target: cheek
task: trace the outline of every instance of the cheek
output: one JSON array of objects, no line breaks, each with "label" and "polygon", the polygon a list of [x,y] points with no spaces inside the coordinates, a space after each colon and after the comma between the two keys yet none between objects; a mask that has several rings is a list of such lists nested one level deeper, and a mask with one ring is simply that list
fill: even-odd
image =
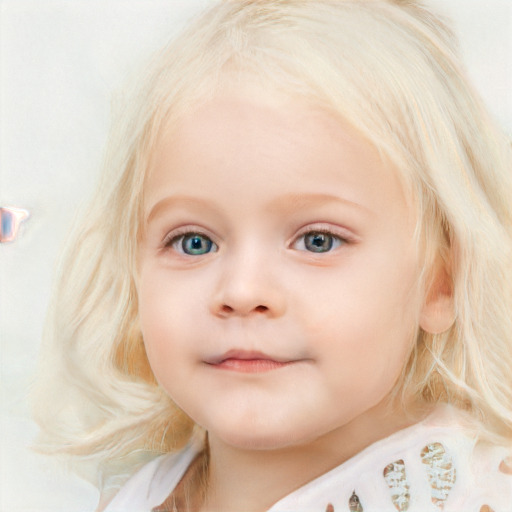
[{"label": "cheek", "polygon": [[184,382],[190,382],[193,377],[194,365],[200,358],[199,347],[190,340],[204,340],[204,333],[210,332],[210,325],[204,325],[207,319],[204,313],[207,308],[206,293],[203,281],[191,281],[191,276],[187,273],[173,273],[166,269],[156,268],[149,265],[140,272],[138,293],[140,325],[149,362],[156,379],[169,394]]},{"label": "cheek", "polygon": [[149,272],[142,271],[140,279],[138,292],[140,325],[149,361],[157,379],[166,371],[167,361],[174,359],[176,350],[176,341],[180,339],[179,333],[180,329],[179,324],[180,317],[175,298],[175,294],[168,293],[168,286],[165,280],[154,276]]},{"label": "cheek", "polygon": [[[398,265],[390,258],[373,261],[373,265],[368,264],[361,258],[346,267],[335,276],[326,276],[320,287],[321,292],[310,296],[310,307],[300,315],[304,320],[304,328],[325,368],[325,373],[334,376],[334,386],[346,385],[354,393],[382,393],[390,390],[406,362],[413,343],[418,319],[419,301],[416,284],[416,268],[414,260],[401,259]],[[324,305],[321,309],[313,307],[316,301]]]}]

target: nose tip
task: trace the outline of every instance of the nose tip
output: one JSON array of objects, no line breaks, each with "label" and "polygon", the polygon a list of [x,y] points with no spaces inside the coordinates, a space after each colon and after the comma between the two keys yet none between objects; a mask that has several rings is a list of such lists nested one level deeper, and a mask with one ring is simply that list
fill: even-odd
[{"label": "nose tip", "polygon": [[213,293],[210,305],[211,310],[214,315],[224,318],[266,317],[272,318],[280,316],[284,314],[286,307],[286,295],[283,289],[274,282],[262,278],[255,280],[247,279],[247,275],[245,279],[233,279],[221,280],[218,285],[217,291]]},{"label": "nose tip", "polygon": [[278,265],[278,258],[274,258],[269,252],[261,249],[261,244],[255,244],[250,238],[247,243],[232,250],[224,259],[220,259],[215,275],[215,281],[210,298],[210,309],[212,314],[226,319],[248,317],[272,318],[282,316],[286,310],[287,296],[283,281],[275,276],[281,276]]}]

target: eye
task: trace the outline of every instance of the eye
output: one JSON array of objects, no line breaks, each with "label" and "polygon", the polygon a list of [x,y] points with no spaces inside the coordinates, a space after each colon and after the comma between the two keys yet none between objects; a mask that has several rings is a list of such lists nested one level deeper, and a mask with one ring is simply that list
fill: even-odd
[{"label": "eye", "polygon": [[310,231],[305,233],[297,239],[294,245],[294,249],[318,253],[325,253],[333,250],[348,242],[341,237],[327,231],[319,231]]},{"label": "eye", "polygon": [[204,255],[211,252],[215,252],[218,248],[216,244],[206,235],[199,233],[191,233],[193,232],[179,235],[174,237],[167,243],[165,245],[172,248],[178,252],[188,255],[197,256]]}]

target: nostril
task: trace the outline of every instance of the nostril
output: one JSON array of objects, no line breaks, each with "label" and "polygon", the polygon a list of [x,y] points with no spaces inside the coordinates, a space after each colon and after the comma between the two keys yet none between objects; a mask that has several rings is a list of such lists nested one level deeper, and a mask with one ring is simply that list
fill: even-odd
[{"label": "nostril", "polygon": [[234,311],[232,307],[228,305],[223,305],[221,309],[222,313],[224,313],[228,314],[233,312]]},{"label": "nostril", "polygon": [[255,308],[255,311],[260,312],[264,312],[268,311],[268,307],[261,305],[260,305]]}]

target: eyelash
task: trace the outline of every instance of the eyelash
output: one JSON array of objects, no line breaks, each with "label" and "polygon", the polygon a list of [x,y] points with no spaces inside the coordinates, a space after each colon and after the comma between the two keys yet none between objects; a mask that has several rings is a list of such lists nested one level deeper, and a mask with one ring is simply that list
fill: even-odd
[{"label": "eyelash", "polygon": [[[355,242],[350,236],[340,234],[339,231],[330,229],[323,226],[317,228],[310,226],[295,237],[289,245],[293,248],[314,254],[324,254],[332,252],[342,246]],[[200,256],[205,255],[211,252],[217,252],[218,246],[210,236],[198,229],[184,228],[172,232],[165,237],[162,244],[164,249],[173,249],[177,252],[189,256]],[[189,236],[191,240],[194,237],[205,239],[209,242],[208,250],[203,253],[192,254],[184,251],[183,243]],[[326,250],[308,250],[306,239],[307,235],[314,235],[318,237],[324,236],[328,237],[329,244]],[[298,248],[301,244],[303,248]],[[317,240],[321,241],[321,237]]]},{"label": "eyelash", "polygon": [[183,250],[183,243],[187,237],[196,237],[206,239],[211,243],[209,247],[215,246],[218,250],[218,245],[214,242],[211,237],[200,230],[197,230],[188,228],[184,228],[172,232],[166,236],[162,244],[164,249],[173,249],[177,252],[184,255],[189,256],[203,255],[211,252],[210,249],[207,253],[201,254],[189,254],[184,251],[177,248],[181,241],[181,247]]},{"label": "eyelash", "polygon": [[[291,246],[296,248],[300,241],[302,241],[303,249],[299,249],[315,254],[323,254],[328,253],[344,245],[349,244],[354,241],[347,235],[343,233],[343,235],[337,230],[330,229],[324,226],[316,228],[309,226],[293,239]],[[311,234],[330,237],[332,244],[324,251],[309,251],[306,247],[306,239],[307,235],[313,235]]]}]

